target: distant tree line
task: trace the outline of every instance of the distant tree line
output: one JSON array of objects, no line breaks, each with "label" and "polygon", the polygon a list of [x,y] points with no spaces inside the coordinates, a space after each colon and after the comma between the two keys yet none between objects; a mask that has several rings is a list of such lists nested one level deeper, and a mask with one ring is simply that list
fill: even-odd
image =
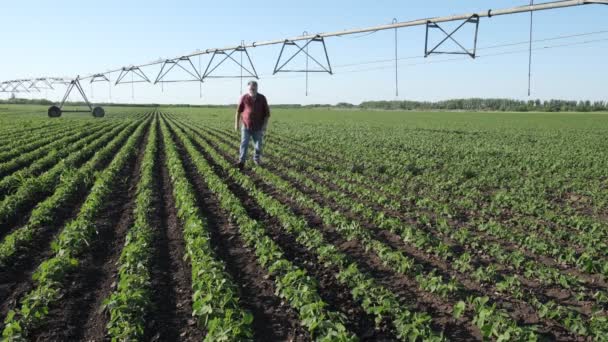
[{"label": "distant tree line", "polygon": [[368,109],[405,110],[452,110],[475,111],[511,111],[526,112],[530,111],[553,112],[568,112],[572,111],[581,112],[604,111],[608,110],[608,101],[574,101],[551,99],[553,100],[520,100],[495,98],[497,99],[469,98],[471,99],[454,99],[434,102],[420,101],[366,101],[361,103],[358,107]]},{"label": "distant tree line", "polygon": [[[335,105],[325,104],[311,104],[307,105],[293,104],[272,104],[273,108],[295,109],[300,108],[350,108],[396,110],[404,110],[471,111],[509,111],[526,112],[530,111],[551,112],[583,112],[608,111],[608,101],[574,101],[551,99],[553,100],[521,100],[493,98],[471,98],[467,99],[454,99],[434,102],[428,101],[365,101],[358,105],[342,102]],[[142,104],[96,103],[97,105],[110,106],[154,107],[159,106],[167,107],[226,108],[234,107],[234,104],[226,105],[217,105],[165,104],[161,105],[152,103]],[[54,102],[44,99],[32,99],[12,98],[7,100],[0,100],[0,103],[9,104],[28,104],[51,105]],[[85,102],[70,102],[66,105],[79,105],[84,106]]]},{"label": "distant tree line", "polygon": [[44,99],[31,99],[17,98],[13,95],[10,99],[6,100],[0,100],[0,103],[7,104],[15,104],[44,105],[52,105],[53,103],[54,102]]}]

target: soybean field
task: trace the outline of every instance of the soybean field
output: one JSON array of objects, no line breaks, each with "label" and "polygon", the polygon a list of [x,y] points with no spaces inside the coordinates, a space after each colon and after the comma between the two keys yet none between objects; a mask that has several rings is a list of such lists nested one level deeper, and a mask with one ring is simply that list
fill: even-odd
[{"label": "soybean field", "polygon": [[606,341],[608,330],[608,113],[493,113],[372,111],[313,108],[273,109],[264,143],[261,167],[248,161],[243,171],[236,167],[240,135],[234,131],[234,108],[158,107],[110,107],[104,119],[71,113],[49,120],[44,107],[0,105],[0,327],[3,341],[459,341],[482,340],[507,341]]}]

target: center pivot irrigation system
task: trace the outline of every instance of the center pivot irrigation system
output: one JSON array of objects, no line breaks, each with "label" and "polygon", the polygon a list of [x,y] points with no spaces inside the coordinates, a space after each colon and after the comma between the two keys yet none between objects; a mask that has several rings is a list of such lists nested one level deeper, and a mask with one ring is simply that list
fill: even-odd
[{"label": "center pivot irrigation system", "polygon": [[[325,39],[331,37],[336,37],[395,29],[395,87],[398,94],[397,73],[397,28],[426,25],[424,52],[424,57],[436,54],[446,54],[467,55],[474,59],[476,55],[480,19],[484,17],[490,18],[496,16],[530,12],[530,48],[528,82],[528,95],[530,91],[532,37],[532,13],[537,11],[594,4],[608,4],[608,0],[563,0],[536,4],[531,0],[529,5],[464,14],[430,18],[399,22],[395,19],[389,24],[364,28],[314,34],[305,33],[297,37],[257,42],[246,44],[242,41],[238,46],[200,50],[175,58],[158,60],[140,65],[133,65],[72,79],[56,78],[40,78],[5,81],[0,83],[0,92],[38,92],[42,89],[52,89],[55,84],[67,84],[67,90],[60,104],[50,107],[48,111],[49,117],[58,117],[67,110],[62,109],[70,93],[75,89],[80,93],[90,111],[72,110],[68,112],[91,112],[94,117],[102,117],[106,114],[101,107],[93,107],[88,100],[80,82],[88,79],[90,83],[99,82],[106,82],[111,86],[110,74],[119,73],[113,85],[142,83],[193,82],[203,83],[208,78],[239,78],[248,77],[259,78],[247,48],[282,44],[272,75],[283,72],[291,72],[306,73],[306,81],[310,72],[333,74]],[[468,47],[453,36],[465,26],[474,26],[472,45]],[[233,63],[240,68],[240,75],[218,74],[216,69],[225,63]],[[197,70],[191,58],[205,54],[212,54],[204,72]],[[297,55],[306,57],[306,68],[290,69],[289,65]],[[141,68],[160,64],[160,70],[155,78],[148,77]],[[182,70],[188,76],[183,79],[169,80],[165,77],[173,70]],[[320,57],[309,54],[309,45],[321,45],[323,55]],[[462,22],[456,28],[448,32],[439,24],[457,21]],[[431,45],[430,38],[432,32],[440,32],[443,38],[437,43]],[[459,49],[451,50],[442,50],[446,42],[453,42]],[[287,50],[296,51],[288,54]],[[309,67],[310,60],[313,67]]]}]

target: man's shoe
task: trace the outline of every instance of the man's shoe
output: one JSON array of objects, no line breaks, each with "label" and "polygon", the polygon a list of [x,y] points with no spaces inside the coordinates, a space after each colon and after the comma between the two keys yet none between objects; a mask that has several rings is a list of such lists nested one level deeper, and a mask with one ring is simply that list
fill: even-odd
[{"label": "man's shoe", "polygon": [[238,162],[236,165],[236,166],[239,170],[243,170],[244,168],[245,163],[243,162]]}]

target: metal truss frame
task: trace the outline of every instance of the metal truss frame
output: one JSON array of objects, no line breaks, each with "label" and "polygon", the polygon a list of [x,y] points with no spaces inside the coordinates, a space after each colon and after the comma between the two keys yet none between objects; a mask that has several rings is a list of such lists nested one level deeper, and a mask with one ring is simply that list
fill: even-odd
[{"label": "metal truss frame", "polygon": [[58,84],[69,85],[71,81],[72,80],[61,78],[51,78],[49,79],[52,85],[53,84]]},{"label": "metal truss frame", "polygon": [[[212,49],[200,50],[168,60],[156,60],[135,66],[123,67],[104,72],[105,77],[98,81],[107,81],[112,86],[111,74],[120,73],[114,85],[125,83],[152,82],[140,68],[163,64],[162,71],[155,82],[163,83],[167,68],[171,69],[171,61],[214,53],[205,71],[201,76],[199,65],[197,81],[203,82],[205,78],[219,78],[223,77],[242,78],[244,70],[255,78],[259,78],[247,50],[249,48],[282,44],[281,49],[272,74],[280,72],[325,72],[333,74],[324,39],[326,38],[374,32],[395,29],[395,35],[397,29],[425,25],[426,29],[425,48],[425,57],[434,54],[460,54],[476,58],[476,52],[480,18],[488,18],[523,13],[533,12],[595,4],[608,4],[608,0],[550,0],[546,2],[535,4],[532,0],[529,5],[524,5],[507,8],[491,9],[476,12],[398,22],[394,19],[393,23],[374,26],[314,34],[306,34],[294,37],[252,42],[247,44],[241,41],[240,45]],[[44,88],[37,86],[41,83],[32,79],[26,80],[22,79],[0,82],[0,92],[25,92],[38,91]],[[467,24],[475,24],[475,31],[473,49],[469,50],[454,38],[454,34]],[[241,67],[241,76],[214,75],[218,67],[229,59]],[[308,53],[307,49],[312,42],[322,43],[325,56],[326,66]],[[299,54],[306,54],[307,64],[305,70],[289,70],[285,67]],[[429,33],[433,29],[438,29],[446,36],[436,45],[429,50]],[[461,49],[457,51],[441,51],[437,50],[450,39]],[[286,45],[291,45],[297,47],[298,51],[284,62],[282,60]],[[59,84],[71,85],[73,81],[60,78],[47,78],[48,86]],[[445,30],[439,25],[446,22],[459,22],[464,21],[450,33]],[[245,67],[242,57],[244,51],[251,66],[251,70]],[[308,64],[310,58],[321,70],[309,69]],[[241,63],[237,62],[233,56],[235,52],[241,52]],[[226,56],[218,62],[213,58],[221,53]],[[80,80],[94,78],[97,73],[87,76],[77,78]],[[131,81],[124,80],[127,74],[131,74]],[[397,63],[394,67],[397,75]],[[398,85],[396,77],[396,95]],[[398,63],[396,54],[394,62]],[[133,76],[137,76],[137,80],[133,80]],[[212,65],[215,60],[218,65]],[[306,42],[301,44],[297,42]]]},{"label": "metal truss frame", "polygon": [[11,81],[4,81],[0,83],[0,93],[7,92],[5,93],[11,92],[7,88],[11,86]]},{"label": "metal truss frame", "polygon": [[[249,73],[245,77],[252,77],[256,79],[259,79],[257,72],[249,54],[246,48],[242,45],[228,51],[229,50],[214,50],[212,55],[201,78],[201,82],[202,81],[207,78],[243,78],[242,71]],[[220,65],[229,60],[235,63],[239,67],[241,71],[241,75],[211,75]],[[244,63],[238,61],[232,56],[236,52],[240,52],[245,54],[249,63],[251,70],[245,67]],[[212,67],[214,59],[218,55],[224,55],[224,58],[219,61]]]},{"label": "metal truss frame", "polygon": [[[146,75],[140,68],[139,66],[131,66],[129,67],[123,67],[120,71],[119,75],[114,85],[122,84],[137,83],[151,83],[150,79]],[[125,81],[124,79],[128,74],[137,75],[139,79],[137,80]]]},{"label": "metal truss frame", "polygon": [[[477,14],[472,14],[469,18],[464,20],[462,23],[449,33],[445,30],[437,23],[430,21],[430,20],[426,22],[425,47],[425,52],[424,57],[427,57],[432,54],[444,54],[467,55],[474,59],[476,57],[477,39],[478,35],[480,18]],[[472,51],[466,48],[452,36],[468,23],[471,23],[475,25],[474,42]],[[428,48],[429,44],[429,29],[431,28],[438,29],[445,34],[446,37],[429,50]],[[448,39],[452,41],[460,47],[463,51],[437,51],[438,48],[445,43]]]},{"label": "metal truss frame", "polygon": [[[75,79],[71,80],[66,90],[66,92],[59,106],[54,105],[48,108],[48,116],[52,118],[60,117],[63,112],[84,113],[89,112],[95,117],[101,117],[105,116],[105,112],[102,107],[93,107],[89,101],[80,82],[80,76],[77,76]],[[89,109],[89,111],[81,110],[64,110],[62,109],[70,94],[74,88],[76,88],[84,100],[85,103]]]},{"label": "metal truss frame", "polygon": [[109,78],[104,74],[95,74],[93,75],[92,75],[89,83],[102,82],[110,82]]},{"label": "metal truss frame", "polygon": [[25,79],[20,81],[21,84],[20,85],[28,90],[26,91],[28,92],[40,92],[40,89],[34,86],[35,85],[35,81],[31,79]]},{"label": "metal truss frame", "polygon": [[[31,84],[29,88],[33,88],[39,90],[43,89],[44,90],[54,90],[54,88],[48,78],[37,78],[37,79],[30,80]],[[42,83],[42,86],[39,84]]]},{"label": "metal truss frame", "polygon": [[[30,93],[33,91],[39,91],[35,88],[30,88],[28,87],[32,84],[30,80],[9,80],[11,81],[7,81],[3,82],[4,86],[0,92],[7,92],[16,93],[25,92]],[[24,83],[26,82],[30,82],[29,86]]]},{"label": "metal truss frame", "polygon": [[[158,74],[153,84],[162,83],[191,82],[192,81],[203,82],[202,78],[199,72],[194,65],[189,57],[184,56],[174,59],[168,59],[164,61]],[[176,66],[180,68],[192,77],[194,79],[184,80],[166,80],[164,79],[171,70],[176,67]],[[179,63],[182,62],[187,63],[185,67]]]},{"label": "metal truss frame", "polygon": [[[296,41],[292,40],[284,40],[276,63],[273,71],[273,75],[279,72],[326,72],[330,74],[333,74],[324,38],[317,34],[316,36],[308,40],[304,45],[300,46]],[[301,53],[304,54],[318,65],[322,69],[308,69],[308,62],[305,70],[284,69],[286,65]],[[319,42],[322,44],[326,62],[327,62],[327,66],[324,65],[308,53],[307,48],[312,42]],[[289,46],[295,46],[299,49],[281,65],[279,66],[282,57],[284,52],[285,46]]]},{"label": "metal truss frame", "polygon": [[[59,109],[62,109],[70,94],[74,88],[76,88],[84,100],[86,104],[89,108],[92,113],[93,109],[93,108],[88,99],[80,82],[79,77],[78,77],[69,82],[68,88],[67,86],[66,92],[59,106],[58,105]],[[80,111],[72,111],[75,112],[82,112]],[[70,111],[66,111],[64,112],[68,112]]]},{"label": "metal truss frame", "polygon": [[11,92],[8,89],[8,88],[11,84],[11,82],[9,81],[4,81],[0,83],[0,93],[5,93]]}]

